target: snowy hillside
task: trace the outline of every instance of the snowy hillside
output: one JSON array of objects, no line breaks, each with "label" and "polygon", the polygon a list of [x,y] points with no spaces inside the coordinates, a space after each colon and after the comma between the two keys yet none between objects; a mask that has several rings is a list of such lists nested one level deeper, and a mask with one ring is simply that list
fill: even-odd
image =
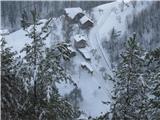
[{"label": "snowy hillside", "polygon": [[[108,111],[110,107],[109,104],[103,104],[112,101],[112,96],[111,92],[113,87],[113,83],[109,79],[108,75],[113,76],[111,64],[113,61],[110,60],[110,53],[105,51],[102,44],[104,40],[110,41],[111,30],[114,28],[118,31],[121,31],[119,36],[123,36],[127,32],[127,28],[126,21],[127,16],[130,16],[130,21],[132,21],[132,15],[137,14],[150,5],[150,3],[146,2],[138,2],[135,8],[134,8],[132,3],[130,2],[125,3],[121,2],[114,2],[98,6],[91,10],[91,14],[86,13],[90,18],[91,16],[94,23],[93,27],[88,30],[82,29],[77,22],[71,25],[71,29],[69,37],[72,49],[76,52],[76,56],[71,58],[71,61],[66,63],[66,62],[63,63],[66,69],[67,73],[69,73],[79,89],[80,88],[83,99],[80,103],[80,110],[82,110],[86,116],[90,116],[95,117]],[[64,15],[60,16],[62,17],[54,18],[52,24],[53,29],[52,30],[52,34],[48,37],[46,41],[46,45],[51,47],[52,45],[61,41],[65,40],[65,34],[67,34],[64,29],[65,19]],[[25,32],[21,29],[17,31],[6,36],[5,37],[10,46],[13,46],[14,50],[20,51],[23,47],[25,43],[30,43],[30,40],[25,36]],[[87,47],[79,49],[75,48],[74,42],[76,34],[82,34],[85,38],[87,43]],[[67,94],[72,90],[73,90],[74,86],[66,83],[57,84],[60,93],[65,96]],[[45,22],[45,19],[40,21]],[[89,60],[85,58],[87,56]]]},{"label": "snowy hillside", "polygon": [[124,3],[122,2],[113,2],[111,3],[99,6],[95,8],[93,13],[96,21],[97,21],[97,24],[95,29],[98,29],[98,35],[97,35],[101,41],[104,37],[108,40],[109,40],[109,36],[112,28],[114,27],[116,30],[121,31],[121,35],[122,34],[126,31],[126,17],[129,16],[130,16],[130,21],[132,21],[133,17],[134,14],[138,14],[140,12],[148,6],[149,2],[139,2],[135,7],[134,9],[133,5],[129,2]]}]

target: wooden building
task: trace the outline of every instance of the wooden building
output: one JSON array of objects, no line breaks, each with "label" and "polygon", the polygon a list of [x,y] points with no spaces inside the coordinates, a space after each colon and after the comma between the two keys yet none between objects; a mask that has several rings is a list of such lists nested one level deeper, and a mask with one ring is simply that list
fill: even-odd
[{"label": "wooden building", "polygon": [[86,16],[83,16],[80,20],[80,27],[83,29],[88,29],[92,27],[93,27],[94,24],[92,20]]},{"label": "wooden building", "polygon": [[68,21],[77,22],[79,22],[80,18],[82,18],[84,15],[83,10],[79,7],[76,7],[72,8],[66,8],[64,9],[64,13]]},{"label": "wooden building", "polygon": [[76,49],[81,48],[85,48],[87,46],[87,42],[85,37],[82,35],[78,35],[74,36],[74,45]]}]

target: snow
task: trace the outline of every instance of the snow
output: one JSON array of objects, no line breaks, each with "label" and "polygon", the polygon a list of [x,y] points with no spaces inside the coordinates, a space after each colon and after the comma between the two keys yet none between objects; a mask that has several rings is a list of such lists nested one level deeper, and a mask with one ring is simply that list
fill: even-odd
[{"label": "snow", "polygon": [[88,120],[88,117],[85,115],[83,114],[82,113],[78,119],[79,120]]},{"label": "snow", "polygon": [[[84,96],[88,96],[89,97],[85,97],[85,103],[84,101],[81,108],[89,115],[96,117],[96,116],[101,114],[102,113],[100,112],[105,113],[105,111],[109,111],[109,105],[102,105],[102,101],[111,101],[111,92],[113,85],[113,84],[110,80],[105,81],[101,78],[100,74],[102,74],[97,70],[103,67],[107,68],[106,69],[106,73],[112,76],[113,76],[109,55],[106,50],[104,50],[102,46],[102,42],[105,38],[105,40],[109,40],[110,36],[110,32],[113,28],[114,27],[117,31],[121,31],[121,35],[123,35],[126,31],[127,30],[126,25],[126,17],[129,16],[133,16],[133,14],[137,14],[148,6],[147,1],[145,4],[141,4],[141,2],[140,1],[135,10],[132,5],[128,2],[129,7],[125,5],[123,7],[122,2],[111,2],[94,8],[92,14],[93,12],[93,16],[95,19],[94,27],[90,30],[89,37],[89,42],[88,42],[91,47],[97,51],[96,54],[101,57],[97,63],[97,61],[92,55],[91,58],[91,63],[92,67],[94,70],[94,74],[93,73],[94,78],[90,77],[89,80],[92,80],[92,82],[88,82],[86,76],[85,86],[92,87],[90,88],[92,89],[88,88]],[[101,93],[100,94],[98,90],[96,90],[96,86],[93,81],[97,81],[97,85],[101,86],[101,90],[100,88]],[[98,74],[99,75],[94,75],[96,74]],[[87,89],[83,88],[85,89],[84,91]],[[106,91],[106,93],[103,92]],[[92,91],[93,93],[90,92]]]},{"label": "snow", "polygon": [[[140,4],[137,4],[136,8],[133,8],[133,7],[130,1],[129,3],[128,1],[127,5],[122,2],[116,1],[118,2],[113,2],[99,6],[95,8],[94,7],[93,13],[95,18],[97,22],[96,29],[95,27],[96,31],[98,28],[97,35],[99,38],[101,40],[105,38],[107,40],[109,40],[110,35],[110,31],[111,31],[113,27],[118,31],[121,31],[121,34],[125,34],[124,33],[127,28],[126,27],[126,19],[128,15],[130,18],[130,20],[133,16],[133,14],[137,14],[142,10],[148,6],[149,2],[145,2],[142,4],[143,1],[137,2]],[[99,10],[100,8],[103,12],[101,14]]]},{"label": "snow", "polygon": [[5,35],[9,34],[9,31],[6,29],[2,29],[4,30],[0,30],[0,35]]},{"label": "snow", "polygon": [[64,18],[64,16],[60,16],[57,20],[57,18],[53,18],[52,23],[52,28],[51,37],[51,41],[50,39],[51,44],[56,44],[60,42],[64,42],[62,40],[64,39],[62,35],[63,33],[64,35],[63,31],[63,27],[62,22]]},{"label": "snow", "polygon": [[81,40],[85,40],[86,42],[86,39],[84,35],[78,35],[80,34],[76,35],[75,34],[74,39],[76,42],[80,42]]},{"label": "snow", "polygon": [[110,39],[110,35],[111,31],[113,28],[117,30],[117,31],[121,31],[121,35],[129,31],[126,31],[126,28],[127,30],[126,23],[128,15],[131,21],[132,19],[133,14],[137,14],[148,6],[148,2],[145,2],[142,4],[143,1],[139,2],[138,3],[135,9],[129,1],[126,6],[123,2],[116,1],[114,2],[108,3],[94,8],[92,13],[93,13],[95,20],[95,26],[91,29],[89,37],[92,47],[98,50],[105,61],[106,65],[107,67],[108,65],[108,71],[109,71],[113,68],[111,68],[108,54],[104,49],[102,46],[102,43],[104,40],[109,41]]},{"label": "snow", "polygon": [[[90,29],[88,33],[77,28],[72,31],[72,38],[76,40],[77,42],[83,40],[87,40],[87,48],[77,49],[82,52],[86,58],[90,58],[92,60],[88,63],[85,58],[78,52],[76,52],[76,56],[71,60],[72,66],[71,71],[67,71],[71,76],[74,81],[77,85],[77,87],[81,89],[83,100],[80,104],[80,109],[88,116],[96,117],[110,110],[110,105],[104,105],[102,101],[108,102],[112,102],[112,96],[111,92],[113,88],[113,82],[109,80],[104,80],[104,79],[100,70],[101,68],[105,68],[105,72],[110,75],[113,76],[111,65],[111,62],[109,58],[109,53],[105,50],[103,48],[101,43],[104,39],[109,41],[110,36],[110,32],[114,26],[117,31],[121,31],[121,36],[127,31],[126,24],[126,17],[131,15],[130,20],[132,20],[132,15],[137,14],[148,6],[147,4],[142,4],[139,1],[135,10],[130,3],[131,2],[127,2],[128,6],[124,5],[120,1],[116,1],[95,7],[92,12],[94,20],[94,27]],[[9,35],[5,36],[9,46],[13,46],[13,49],[19,52],[23,47],[25,43],[29,43],[32,41],[26,37],[24,31],[21,29]],[[57,40],[58,42],[64,40],[62,22],[63,22],[62,18],[55,18],[54,22],[57,28],[53,31],[54,35],[49,36],[46,41],[46,45],[51,45]],[[63,82],[56,84],[58,88],[61,95],[67,94],[73,90],[74,86],[68,83]],[[74,18],[77,13],[83,12],[81,8],[66,8],[68,15]],[[87,73],[80,65],[86,65],[94,74]],[[95,53],[92,53],[92,50],[95,50]],[[73,50],[72,47],[69,49]],[[83,19],[83,21],[87,18]],[[122,7],[123,6],[123,10]]]},{"label": "snow", "polygon": [[56,83],[57,88],[58,88],[59,92],[62,96],[66,96],[65,95],[70,93],[74,88],[75,87],[71,84],[67,82],[67,84],[64,80],[64,82],[58,83]]},{"label": "snow", "polygon": [[[5,36],[5,38],[8,44],[7,43],[8,47],[13,46],[13,50],[12,48],[13,51],[17,51],[19,55],[21,55],[23,58],[24,54],[25,53],[20,53],[20,52],[25,45],[26,44],[31,44],[32,40],[26,36],[26,31],[25,31],[22,29],[21,29],[17,31]],[[41,20],[39,21],[44,23],[40,25],[39,26],[37,29],[39,32],[40,30],[45,23],[46,21],[46,19]],[[50,35],[45,42],[47,48],[48,47],[50,46],[50,39],[49,41]],[[30,30],[31,30],[31,26],[27,29]]]},{"label": "snow", "polygon": [[[101,112],[105,112],[109,110],[109,106],[103,104],[102,101],[110,101],[111,99],[111,91],[113,86],[111,81],[104,81],[100,71],[99,70],[100,66],[101,67],[106,65],[102,62],[104,61],[98,63],[94,58],[94,56],[91,56],[91,63],[88,63],[91,68],[90,69],[94,71],[93,74],[88,73],[87,71],[82,68],[81,67],[81,63],[86,63],[86,60],[81,56],[82,55],[77,53],[77,54],[74,58],[74,63],[73,61],[74,66],[74,70],[73,68],[74,73],[70,75],[72,76],[72,78],[77,85],[81,90],[83,98],[83,100],[80,104],[80,110],[81,110],[88,115],[86,116],[91,116],[95,117],[101,114]],[[101,86],[101,89],[98,89],[99,86]],[[109,71],[108,72],[109,74]]]},{"label": "snow", "polygon": [[25,31],[24,31],[21,29],[17,31],[13,33],[12,32],[9,36],[5,36],[5,38],[9,46],[13,46],[13,49],[11,50],[16,51],[20,54],[20,52],[26,43],[31,43],[31,39],[29,39],[26,37],[25,36],[26,32],[25,34]]},{"label": "snow", "polygon": [[83,24],[87,22],[88,21],[92,22],[93,24],[93,21],[89,18],[87,16],[83,16],[80,20],[80,23]]},{"label": "snow", "polygon": [[64,9],[66,13],[68,16],[69,17],[72,19],[74,19],[75,16],[79,13],[83,13],[83,10],[79,7],[75,7],[73,8],[66,8]]}]

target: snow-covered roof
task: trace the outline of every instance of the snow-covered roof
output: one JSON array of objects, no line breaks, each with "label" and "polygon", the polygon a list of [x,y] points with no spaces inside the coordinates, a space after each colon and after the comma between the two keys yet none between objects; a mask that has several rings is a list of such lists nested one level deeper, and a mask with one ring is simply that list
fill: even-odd
[{"label": "snow-covered roof", "polygon": [[86,62],[81,62],[81,66],[84,67],[85,67],[90,71],[88,72],[93,72],[93,69],[91,65]]},{"label": "snow-covered roof", "polygon": [[81,54],[86,58],[84,59],[90,60],[91,59],[91,55],[90,51],[91,51],[89,47],[84,47],[86,48],[80,48],[78,49]]},{"label": "snow-covered roof", "polygon": [[87,16],[83,16],[80,20],[80,23],[83,24],[87,22],[88,21],[92,22],[93,24],[93,21],[89,18]]},{"label": "snow-covered roof", "polygon": [[71,46],[67,48],[72,52],[77,52],[71,47]]},{"label": "snow-covered roof", "polygon": [[75,16],[79,13],[83,13],[83,10],[79,7],[75,7],[73,8],[66,8],[64,9],[66,13],[68,16],[69,17],[72,19],[74,19]]},{"label": "snow-covered roof", "polygon": [[86,39],[84,35],[78,35],[80,34],[76,35],[75,34],[74,39],[77,43],[78,42],[82,40],[85,40],[86,42]]},{"label": "snow-covered roof", "polygon": [[78,119],[79,120],[88,120],[88,117],[85,115],[83,114],[82,113]]}]

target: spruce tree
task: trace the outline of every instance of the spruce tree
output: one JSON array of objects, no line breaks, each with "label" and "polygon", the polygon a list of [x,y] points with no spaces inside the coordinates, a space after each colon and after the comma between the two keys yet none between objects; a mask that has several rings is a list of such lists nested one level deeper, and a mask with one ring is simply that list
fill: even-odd
[{"label": "spruce tree", "polygon": [[125,51],[121,54],[122,60],[122,61],[118,67],[118,69],[115,76],[116,81],[114,93],[115,95],[115,100],[113,104],[112,105],[112,111],[113,115],[112,120],[147,120],[147,108],[148,98],[146,94],[146,92],[147,86],[143,83],[145,82],[143,74],[143,68],[144,64],[143,53],[142,49],[139,47],[136,41],[136,36],[134,33],[133,37],[130,37],[126,44],[126,46]]},{"label": "spruce tree", "polygon": [[146,68],[145,72],[146,74],[146,78],[148,81],[148,87],[150,88],[149,91],[149,97],[150,95],[149,100],[150,100],[149,105],[149,119],[152,120],[156,120],[160,119],[160,48],[158,48],[154,50],[147,53],[145,58],[146,64]]},{"label": "spruce tree", "polygon": [[25,94],[24,85],[22,81],[16,76],[17,66],[18,66],[17,61],[18,61],[16,57],[15,58],[16,52],[12,52],[11,47],[6,47],[6,43],[7,44],[4,38],[2,38],[1,41],[1,92],[2,90],[1,99],[1,111],[2,109],[1,118],[4,120],[17,120],[19,117],[19,112],[21,109],[21,108],[23,101],[23,97]]},{"label": "spruce tree", "polygon": [[75,118],[78,118],[81,114],[80,110],[79,112],[80,102],[84,100],[83,99],[81,92],[81,89],[79,88],[78,87],[75,83],[75,88],[71,91],[69,95],[66,95],[66,97],[67,101],[68,101],[73,105],[74,113]]},{"label": "spruce tree", "polygon": [[[32,11],[31,12],[32,19],[30,23],[31,24],[28,28],[28,21],[22,19],[22,26],[26,32],[26,36],[28,36],[28,38],[32,40],[31,44],[26,44],[22,51],[22,52],[26,52],[25,53],[20,71],[19,70],[19,75],[26,85],[27,94],[26,99],[24,106],[25,110],[24,108],[22,119],[33,119],[38,120],[36,119],[45,120],[53,120],[51,119],[58,120],[72,120],[73,118],[73,113],[72,106],[59,95],[58,90],[56,87],[56,82],[67,81],[67,80],[71,81],[71,78],[65,73],[63,68],[61,65],[61,60],[69,60],[70,51],[64,43],[52,46],[52,48],[47,48],[45,45],[45,41],[48,36],[49,36],[50,32],[50,23],[53,19],[49,19],[43,26],[43,23],[38,21],[38,15],[36,9]],[[24,18],[28,18],[26,17],[21,17]]]}]

